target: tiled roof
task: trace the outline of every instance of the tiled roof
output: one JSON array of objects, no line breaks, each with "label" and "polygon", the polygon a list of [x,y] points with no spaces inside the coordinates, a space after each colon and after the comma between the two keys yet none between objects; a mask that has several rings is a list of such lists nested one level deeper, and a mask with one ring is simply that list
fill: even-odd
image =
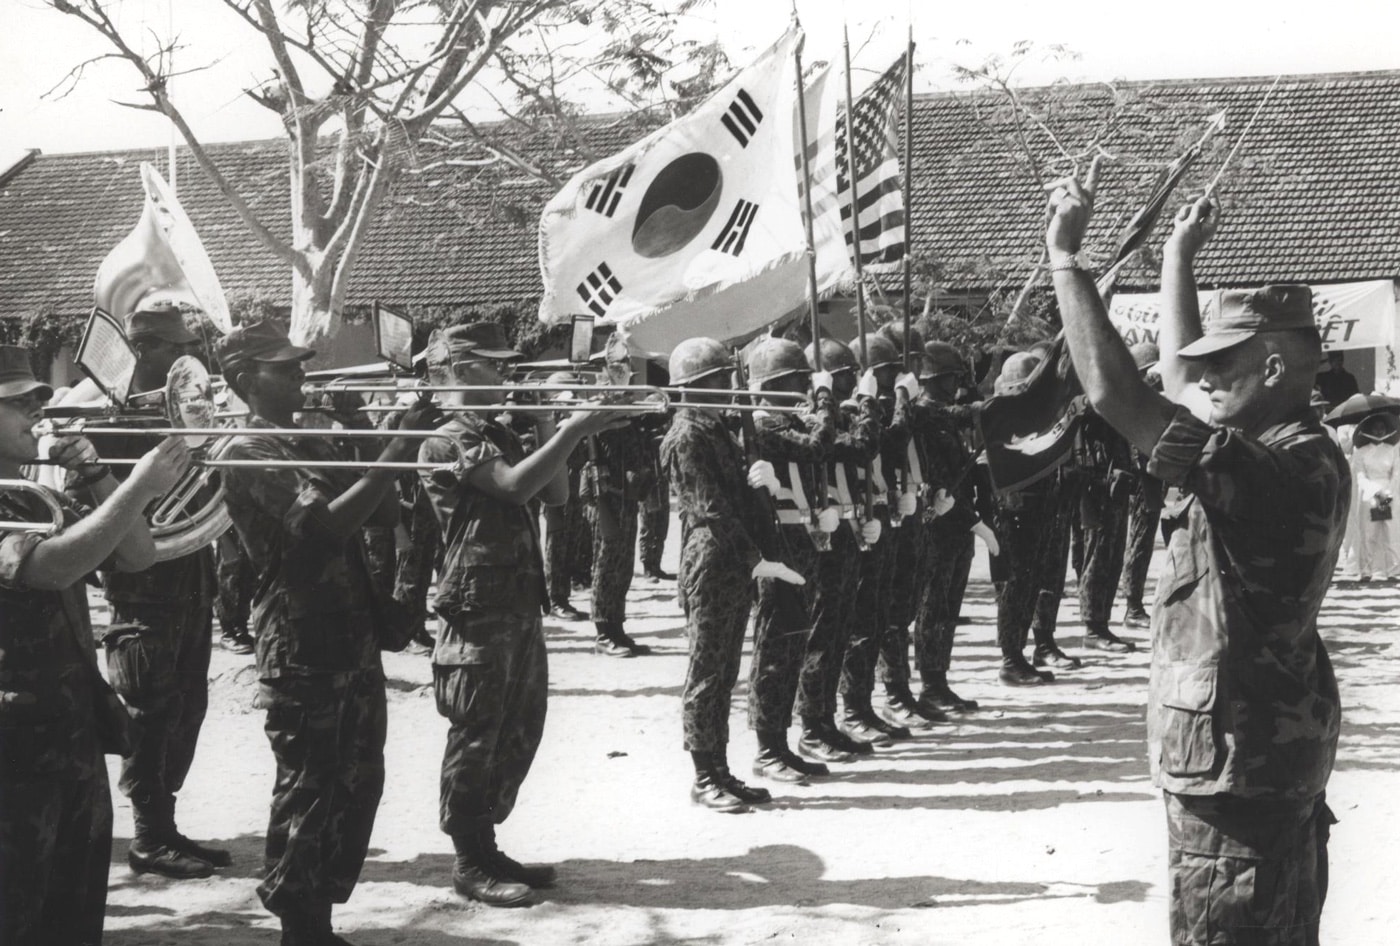
[{"label": "tiled roof", "polygon": [[[1284,78],[1260,114],[1221,191],[1228,223],[1197,266],[1202,282],[1218,286],[1288,280],[1318,282],[1400,277],[1400,72]],[[549,186],[499,175],[489,187],[465,188],[444,172],[405,177],[379,215],[359,256],[348,304],[489,305],[538,295],[535,223]],[[133,228],[140,206],[139,162],[148,159],[164,170],[165,149],[38,156],[0,180],[0,317],[50,306],[62,313],[82,313],[91,305],[92,281],[100,260]],[[975,102],[995,124],[995,105],[968,94],[940,93],[916,98],[912,212],[914,244],[952,271],[981,258],[1008,272],[1026,272],[1040,245],[1042,196],[978,120]],[[1199,133],[1206,115],[1226,107],[1229,126],[1215,139],[1186,185],[1208,181],[1272,84],[1270,79],[1127,83],[1118,93],[1141,97],[1134,118],[1104,143],[1125,159],[1105,172],[1092,246],[1105,246],[1142,197],[1147,180]],[[179,194],[229,294],[260,296],[276,306],[291,302],[288,268],[255,241],[182,147],[178,170]],[[276,232],[289,229],[285,149],[280,139],[208,146],[228,176]],[[1101,86],[1058,89],[1060,115],[1097,116],[1108,92]],[[598,126],[595,150],[606,154],[641,135],[635,124],[607,122]],[[1128,270],[1124,286],[1151,285],[1156,276],[1144,269]],[[949,277],[949,288],[981,288],[977,278]],[[1031,138],[1054,154],[1047,137]],[[1026,90],[1028,102],[1045,92]]]}]

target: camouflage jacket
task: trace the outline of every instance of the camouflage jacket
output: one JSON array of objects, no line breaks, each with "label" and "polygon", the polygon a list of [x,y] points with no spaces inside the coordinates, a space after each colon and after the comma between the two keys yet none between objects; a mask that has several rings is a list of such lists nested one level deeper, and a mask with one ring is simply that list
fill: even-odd
[{"label": "camouflage jacket", "polygon": [[[842,515],[853,522],[862,501],[860,486],[864,465],[878,454],[881,429],[879,406],[870,398],[860,398],[853,401],[843,402],[835,415],[836,427],[833,437],[828,468],[829,497],[842,506]],[[846,495],[841,495],[844,482]]]},{"label": "camouflage jacket", "polygon": [[419,460],[449,467],[461,460],[461,464],[450,469],[420,471],[423,486],[432,503],[444,539],[436,608],[442,614],[486,610],[533,614],[548,606],[536,515],[531,504],[508,503],[491,497],[470,485],[469,476],[477,467],[499,458],[512,466],[524,460],[525,451],[517,435],[494,420],[464,412],[437,429],[456,440],[461,451],[442,438],[427,438],[420,449]]},{"label": "camouflage jacket", "polygon": [[1186,525],[1172,534],[1153,617],[1153,647],[1148,710],[1149,757],[1155,783],[1173,793],[1310,798],[1324,790],[1335,758],[1341,712],[1336,681],[1317,627],[1317,617],[1337,559],[1348,508],[1351,475],[1343,454],[1310,413],[1272,427],[1253,440],[1234,430],[1207,425],[1180,407],[1152,452],[1148,472],[1191,493]]},{"label": "camouflage jacket", "polygon": [[[754,417],[755,449],[757,456],[772,463],[779,481],[785,489],[791,490],[794,470],[806,501],[806,508],[820,508],[827,504],[816,494],[819,465],[829,457],[836,430],[836,418],[829,405],[830,395],[824,391],[819,393],[816,410],[802,414],[757,412]],[[796,508],[795,497],[777,500],[779,508]]]},{"label": "camouflage jacket", "polygon": [[[350,672],[380,667],[379,649],[375,634],[370,573],[360,529],[344,539],[323,526],[328,504],[357,481],[361,473],[346,469],[241,467],[225,469],[223,477],[228,511],[258,580],[250,606],[259,678],[267,679],[304,674]],[[351,459],[325,437],[310,436],[302,438],[259,436],[256,429],[275,426],[253,415],[245,432],[232,440],[222,455],[227,459],[306,461]]]},{"label": "camouflage jacket", "polygon": [[586,444],[586,462],[583,468],[579,494],[584,501],[595,504],[606,499],[621,503],[638,502],[655,482],[656,470],[648,443],[650,435],[632,423],[617,430],[605,431],[592,437]]},{"label": "camouflage jacket", "polygon": [[752,490],[747,483],[745,458],[739,445],[726,428],[717,412],[683,407],[677,410],[675,418],[661,445],[662,466],[676,494],[686,545],[694,538],[698,530],[703,530],[714,545],[715,561],[748,574],[761,558],[755,539],[758,513]]},{"label": "camouflage jacket", "polygon": [[[84,582],[60,590],[40,590],[27,587],[19,576],[28,557],[44,539],[39,533],[0,532],[0,780],[46,777],[89,778],[100,763],[95,710],[98,674]],[[22,493],[0,493],[0,518],[8,520],[46,520],[49,514],[33,497]],[[64,509],[66,526],[76,522],[82,510],[68,498],[52,492]]]}]

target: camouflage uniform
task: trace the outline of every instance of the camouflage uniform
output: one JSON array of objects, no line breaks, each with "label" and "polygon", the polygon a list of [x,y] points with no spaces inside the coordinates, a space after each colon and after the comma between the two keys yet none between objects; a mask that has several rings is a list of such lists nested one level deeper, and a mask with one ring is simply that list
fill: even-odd
[{"label": "camouflage uniform", "polygon": [[1081,490],[1078,516],[1074,521],[1083,547],[1076,557],[1080,619],[1088,627],[1102,627],[1108,623],[1122,570],[1127,532],[1127,513],[1132,483],[1131,458],[1128,443],[1095,414],[1086,415],[1081,436],[1086,461],[1081,464]]},{"label": "camouflage uniform", "polygon": [[662,466],[676,491],[684,536],[677,587],[685,614],[690,651],[682,701],[684,748],[692,752],[723,752],[728,742],[728,718],[732,691],[738,679],[744,635],[751,603],[751,573],[761,556],[753,537],[758,515],[741,449],[715,412],[681,407],[661,445]]},{"label": "camouflage uniform", "polygon": [[581,443],[571,453],[567,462],[569,492],[567,501],[561,505],[546,507],[545,568],[549,602],[551,606],[569,606],[574,568],[573,564],[586,529],[584,505],[580,498],[580,482],[582,469],[587,457],[587,444]]},{"label": "camouflage uniform", "polygon": [[925,580],[919,594],[914,633],[915,663],[925,683],[931,673],[945,673],[949,669],[954,635],[975,550],[971,530],[979,521],[972,452],[966,444],[959,426],[972,422],[977,408],[938,405],[927,401],[919,406],[925,439],[927,491],[931,494],[945,488],[956,502],[951,510],[935,518],[927,507],[922,520],[928,551],[923,565]]},{"label": "camouflage uniform", "polygon": [[222,633],[230,635],[248,631],[251,601],[256,576],[238,538],[236,530],[231,526],[215,542],[214,549],[216,568],[216,595],[213,606]]},{"label": "camouflage uniform", "polygon": [[996,497],[996,531],[1001,547],[1001,568],[1005,577],[998,592],[997,643],[1003,654],[1009,656],[1023,652],[1029,629],[1034,629],[1037,643],[1053,638],[1068,560],[1072,517],[1078,512],[1078,495],[1075,489],[1073,472],[1063,467],[1055,473],[1023,489]]},{"label": "camouflage uniform", "polygon": [[471,486],[468,476],[482,465],[500,459],[513,466],[524,460],[525,452],[518,436],[497,422],[471,413],[459,415],[438,429],[457,441],[458,448],[438,438],[424,440],[418,459],[446,465],[465,457],[462,469],[421,472],[423,487],[431,501],[445,542],[436,606],[442,622],[433,656],[434,689],[438,712],[450,721],[440,783],[440,829],[454,838],[470,835],[509,817],[542,738],[547,706],[548,676],[542,617],[547,602],[536,515],[530,505],[498,501]]},{"label": "camouflage uniform", "polygon": [[[797,713],[805,719],[826,719],[834,716],[839,683],[856,605],[856,588],[860,572],[859,559],[872,553],[859,551],[857,509],[858,496],[851,496],[843,511],[844,522],[832,536],[832,550],[818,555],[816,579],[812,584],[812,629],[805,644],[795,704]],[[838,411],[828,467],[829,490],[840,502],[839,482],[852,486],[857,482],[857,470],[877,455],[880,437],[879,407],[871,399],[861,399],[854,405],[845,405]]]},{"label": "camouflage uniform", "polygon": [[659,448],[662,435],[650,435],[647,440],[647,460],[654,472],[653,483],[642,498],[640,514],[639,539],[639,555],[645,574],[655,574],[661,571],[661,562],[669,530],[670,514],[670,483],[661,470]]},{"label": "camouflage uniform", "polygon": [[[762,732],[779,732],[789,729],[804,652],[810,635],[813,597],[817,582],[817,550],[808,531],[808,509],[799,508],[791,499],[776,502],[785,555],[784,562],[807,580],[794,597],[784,595],[777,579],[759,579],[754,625],[754,640],[748,699],[749,728]],[[836,428],[828,391],[820,391],[817,409],[809,414],[761,414],[755,417],[755,450],[759,459],[770,461],[783,488],[792,490],[794,477],[808,504],[817,499],[817,464],[828,457]],[[802,614],[781,614],[785,602],[801,601]]]},{"label": "camouflage uniform", "polygon": [[441,537],[431,503],[415,476],[407,483],[400,482],[400,493],[407,507],[406,524],[409,542],[397,557],[394,578],[393,597],[407,608],[409,620],[416,626],[422,625],[428,613],[427,602],[433,574],[441,553]]},{"label": "camouflage uniform", "polygon": [[[383,786],[387,714],[372,587],[361,531],[340,539],[321,524],[326,505],[357,481],[353,470],[302,468],[236,468],[225,471],[226,502],[234,525],[260,580],[252,602],[261,703],[267,710],[265,728],[277,765],[265,851],[267,872],[257,889],[264,905],[274,914],[289,915],[316,903],[343,903],[350,897],[362,867]],[[347,459],[335,445],[320,437],[292,438],[258,436],[257,428],[274,426],[254,415],[246,432],[235,438],[225,454],[231,459],[312,461]]]},{"label": "camouflage uniform", "polygon": [[642,496],[652,485],[652,469],[646,450],[647,434],[631,425],[595,435],[590,446],[589,462],[585,465],[579,495],[587,505],[592,528],[593,560],[591,591],[591,619],[595,622],[623,623],[626,617],[626,596],[633,576],[637,544],[638,508]]},{"label": "camouflage uniform", "polygon": [[1351,475],[1341,451],[1308,409],[1252,438],[1227,428],[1211,427],[1180,407],[1150,455],[1149,473],[1190,492],[1185,525],[1173,534],[1157,595],[1147,718],[1149,758],[1154,782],[1167,793],[1173,944],[1261,943],[1315,944],[1326,887],[1327,840],[1332,818],[1323,796],[1335,758],[1341,713],[1336,681],[1316,622],[1338,555],[1348,508]]},{"label": "camouflage uniform", "polygon": [[[870,708],[877,665],[890,620],[895,574],[895,559],[899,546],[899,530],[891,530],[889,502],[897,498],[887,493],[880,496],[878,484],[875,514],[882,524],[882,537],[867,554],[860,556],[853,629],[846,649],[841,676],[841,691],[847,710]],[[885,419],[881,429],[879,454],[873,468],[875,475],[884,478],[887,488],[893,489],[893,476],[902,461],[909,439],[908,402],[898,397],[894,402],[880,404],[881,416]]]},{"label": "camouflage uniform", "polygon": [[[98,674],[84,583],[59,591],[31,590],[19,578],[27,557],[44,538],[36,533],[0,532],[0,760],[0,942],[18,946],[81,945],[101,943],[112,838],[112,806],[97,726],[105,686]],[[19,521],[46,518],[48,514],[27,494],[0,493],[0,518]],[[65,510],[65,523],[77,521],[78,507],[55,493]]]},{"label": "camouflage uniform", "polygon": [[1158,526],[1163,506],[1164,490],[1162,483],[1145,472],[1146,459],[1133,450],[1134,464],[1137,471],[1130,498],[1125,558],[1119,590],[1126,602],[1129,612],[1144,611],[1144,593]]}]

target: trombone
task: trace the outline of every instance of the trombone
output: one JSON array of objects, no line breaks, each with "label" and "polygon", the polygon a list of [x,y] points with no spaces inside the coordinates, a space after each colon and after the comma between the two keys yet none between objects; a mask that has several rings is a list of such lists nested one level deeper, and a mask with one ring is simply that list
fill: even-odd
[{"label": "trombone", "polygon": [[[747,402],[758,393],[740,389],[694,389],[640,385],[606,385],[527,383],[492,386],[409,384],[388,384],[358,381],[346,382],[331,380],[303,385],[303,393],[309,398],[338,393],[386,395],[474,392],[503,394],[536,393],[550,395],[602,394],[605,400],[551,400],[546,403],[516,403],[439,405],[446,412],[534,412],[607,410],[634,413],[664,413],[675,407],[728,411],[765,411],[771,413],[802,413],[811,410],[808,395],[790,392],[761,392],[764,398],[786,403],[759,405]],[[369,413],[388,413],[401,408],[385,405],[365,405],[357,410]],[[688,395],[721,396],[728,401],[690,401]],[[613,394],[627,396],[626,400],[607,400]]]}]

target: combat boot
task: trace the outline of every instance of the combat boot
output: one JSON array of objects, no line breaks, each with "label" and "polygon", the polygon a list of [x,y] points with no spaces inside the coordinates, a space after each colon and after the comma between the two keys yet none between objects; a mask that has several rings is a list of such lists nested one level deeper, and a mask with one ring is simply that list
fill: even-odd
[{"label": "combat boot", "polygon": [[173,796],[131,799],[135,832],[128,850],[128,864],[136,873],[153,873],[173,879],[198,879],[212,876],[215,865],[205,859],[182,850],[174,843],[176,833],[173,821]]},{"label": "combat boot", "polygon": [[829,736],[835,729],[834,722],[815,717],[804,717],[802,735],[799,741],[799,751],[808,757],[829,763],[844,763],[854,761],[855,756],[853,752],[843,747]]},{"label": "combat boot", "polygon": [[1086,632],[1083,646],[1087,649],[1093,649],[1116,653],[1125,653],[1132,652],[1137,649],[1136,644],[1118,637],[1109,630],[1106,624],[1095,623],[1086,625]]},{"label": "combat boot", "polygon": [[1142,604],[1138,603],[1129,603],[1122,623],[1124,627],[1133,628],[1149,628],[1151,623],[1150,615],[1146,612]]},{"label": "combat boot", "polygon": [[729,768],[723,751],[714,754],[713,763],[716,780],[731,794],[747,805],[767,804],[773,800],[769,791],[760,787],[749,786],[733,775]]},{"label": "combat boot", "polygon": [[696,775],[690,791],[690,796],[693,803],[723,813],[746,813],[751,810],[746,803],[736,796],[722,780],[717,771],[711,753],[700,751],[691,751],[695,767]]},{"label": "combat boot", "polygon": [[499,875],[506,879],[523,883],[535,889],[552,887],[557,877],[557,870],[552,865],[523,865],[501,851],[497,844],[494,824],[489,824],[481,830],[480,839],[483,856],[487,863]]},{"label": "combat boot", "polygon": [[855,706],[847,705],[842,720],[842,727],[846,734],[856,741],[864,743],[871,747],[891,745],[896,738],[908,738],[912,735],[907,728],[893,725],[879,718],[869,706]]},{"label": "combat boot", "polygon": [[1046,671],[1038,671],[1019,653],[1003,656],[1002,667],[999,673],[999,678],[1003,684],[1016,687],[1037,686],[1054,681],[1053,673]]},{"label": "combat boot", "polygon": [[511,907],[533,905],[531,886],[506,877],[496,869],[483,845],[481,831],[453,836],[455,855],[452,877],[453,886],[457,893],[467,898],[490,906]]},{"label": "combat boot", "polygon": [[979,705],[976,701],[960,697],[948,685],[946,672],[933,671],[923,674],[923,687],[918,699],[919,704],[938,708],[945,711],[966,712],[977,710]]},{"label": "combat boot", "polygon": [[906,691],[887,695],[885,702],[885,717],[895,724],[913,729],[926,729],[937,723],[949,722],[948,717],[941,708],[935,705],[923,704],[915,700],[910,691]]},{"label": "combat boot", "polygon": [[760,750],[753,767],[754,775],[790,783],[805,784],[808,777],[830,775],[827,766],[802,759],[790,750],[787,744],[785,731],[761,731],[757,733]]},{"label": "combat boot", "polygon": [[1048,665],[1060,670],[1071,670],[1078,669],[1083,665],[1079,658],[1070,656],[1061,651],[1056,642],[1051,639],[1044,643],[1037,643],[1033,651],[1032,664],[1036,668]]},{"label": "combat boot", "polygon": [[648,645],[638,643],[626,633],[621,622],[613,622],[611,626],[613,631],[611,636],[613,640],[628,648],[636,656],[650,655],[653,649]]}]

